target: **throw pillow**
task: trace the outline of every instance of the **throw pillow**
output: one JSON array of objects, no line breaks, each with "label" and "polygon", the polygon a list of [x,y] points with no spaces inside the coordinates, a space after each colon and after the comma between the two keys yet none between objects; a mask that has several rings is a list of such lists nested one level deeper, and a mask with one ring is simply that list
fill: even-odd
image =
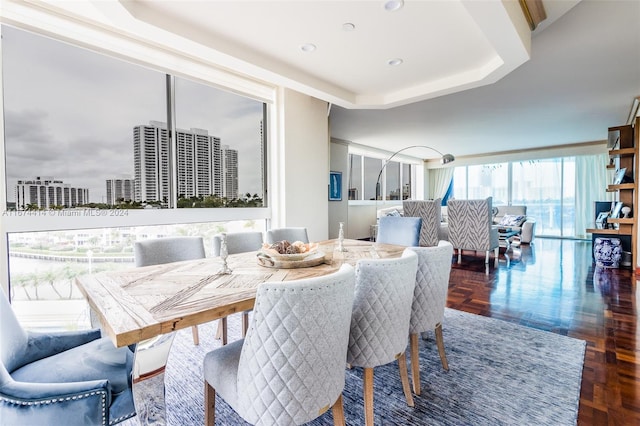
[{"label": "throw pillow", "polygon": [[523,215],[504,215],[499,224],[499,225],[506,226],[518,226],[518,227],[522,226],[522,225],[526,219],[527,218]]},{"label": "throw pillow", "polygon": [[401,216],[399,212],[398,211],[398,210],[393,209],[395,210],[392,210],[385,215],[388,216],[397,216],[397,217]]}]

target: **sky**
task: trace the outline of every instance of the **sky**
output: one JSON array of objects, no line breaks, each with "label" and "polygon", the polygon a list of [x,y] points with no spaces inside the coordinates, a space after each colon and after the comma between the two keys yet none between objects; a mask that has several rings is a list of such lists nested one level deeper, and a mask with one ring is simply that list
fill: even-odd
[{"label": "sky", "polygon": [[[166,122],[165,74],[147,68],[9,27],[2,26],[2,56],[8,201],[15,201],[15,184],[18,179],[32,179],[38,176],[60,179],[74,187],[89,188],[90,202],[104,202],[106,197],[105,181],[112,178],[133,177],[133,127],[153,121]],[[261,102],[177,77],[176,86],[176,119],[178,129],[200,128],[208,130],[209,134],[221,138],[221,144],[237,150],[239,161],[239,193],[262,194],[260,159],[260,124],[263,112]]]}]

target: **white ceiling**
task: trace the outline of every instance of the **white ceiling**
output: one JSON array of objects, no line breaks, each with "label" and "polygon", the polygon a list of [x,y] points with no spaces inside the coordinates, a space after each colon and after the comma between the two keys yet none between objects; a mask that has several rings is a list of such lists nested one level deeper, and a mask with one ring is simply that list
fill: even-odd
[{"label": "white ceiling", "polygon": [[[255,77],[286,86],[331,102],[331,137],[392,151],[411,145],[425,145],[460,156],[605,140],[607,127],[625,123],[633,98],[640,94],[640,1],[543,0],[548,18],[531,34],[517,1],[438,0],[430,1],[406,0],[402,10],[385,12],[383,0],[357,1],[155,1],[137,2],[124,0],[120,2],[134,18],[210,47],[235,59],[229,66]],[[437,157],[433,152],[416,150],[406,152],[424,158]],[[314,43],[318,48],[310,54],[299,49],[305,43]],[[400,57],[405,63],[396,67],[387,66],[388,59]],[[343,31],[344,23],[353,23],[354,31]]]},{"label": "white ceiling", "polygon": [[[409,145],[427,145],[457,157],[590,142],[606,139],[608,127],[625,124],[634,98],[640,94],[640,1],[600,1],[584,0],[533,37],[531,59],[494,84],[383,111],[349,110],[334,106],[331,115],[331,133],[333,137],[393,151]],[[407,151],[426,158],[438,157],[426,150]]]},{"label": "white ceiling", "polygon": [[[587,142],[606,138],[606,127],[625,123],[633,98],[640,95],[640,3],[636,0],[543,0],[548,18],[531,34],[517,0],[405,0],[403,9],[391,12],[385,11],[384,0],[287,0],[283,1],[121,0],[41,0],[26,8],[31,2],[3,0],[5,20],[12,5],[13,20],[29,20],[25,14],[42,8],[118,32],[175,49],[182,49],[187,41],[200,48],[200,55],[222,67],[256,79],[291,88],[331,103],[330,120],[332,137],[391,151],[411,145],[425,145],[460,156]],[[314,43],[318,49],[308,54],[300,49],[306,43]],[[391,58],[403,58],[403,64],[393,67],[386,63]],[[413,155],[428,158],[436,157],[425,149]],[[343,24],[353,23],[354,31],[344,31]]]}]

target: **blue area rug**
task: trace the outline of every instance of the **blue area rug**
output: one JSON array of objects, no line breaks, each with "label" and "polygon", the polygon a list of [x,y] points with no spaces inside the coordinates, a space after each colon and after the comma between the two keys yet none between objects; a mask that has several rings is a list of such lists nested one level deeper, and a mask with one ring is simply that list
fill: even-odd
[{"label": "blue area rug", "polygon": [[[450,369],[447,373],[442,368],[432,332],[427,340],[421,341],[420,362],[421,366],[422,394],[415,398],[415,408],[406,406],[396,363],[374,369],[375,425],[576,425],[585,346],[584,341],[454,310],[447,309],[443,325],[444,339]],[[204,421],[202,363],[205,353],[221,345],[215,338],[216,322],[200,326],[200,346],[193,346],[190,329],[180,331],[174,342],[167,368],[167,401],[169,425],[202,425]],[[347,370],[346,385],[343,394],[346,421],[348,425],[364,425],[362,390],[362,369]],[[247,424],[218,397],[216,403],[216,425],[242,425]],[[240,314],[229,318],[230,341],[239,337]],[[333,425],[333,419],[330,410],[310,425]],[[136,424],[134,418],[126,423]]]}]

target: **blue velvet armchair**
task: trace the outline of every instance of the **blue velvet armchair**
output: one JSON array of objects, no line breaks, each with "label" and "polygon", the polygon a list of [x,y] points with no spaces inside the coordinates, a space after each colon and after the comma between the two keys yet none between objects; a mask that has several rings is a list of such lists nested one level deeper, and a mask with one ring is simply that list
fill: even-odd
[{"label": "blue velvet armchair", "polygon": [[133,352],[129,347],[117,348],[106,338],[101,338],[99,330],[52,333],[37,333],[24,330],[19,323],[4,293],[0,291],[0,420],[3,425],[110,425],[117,423],[136,415],[132,393],[132,380]]}]

